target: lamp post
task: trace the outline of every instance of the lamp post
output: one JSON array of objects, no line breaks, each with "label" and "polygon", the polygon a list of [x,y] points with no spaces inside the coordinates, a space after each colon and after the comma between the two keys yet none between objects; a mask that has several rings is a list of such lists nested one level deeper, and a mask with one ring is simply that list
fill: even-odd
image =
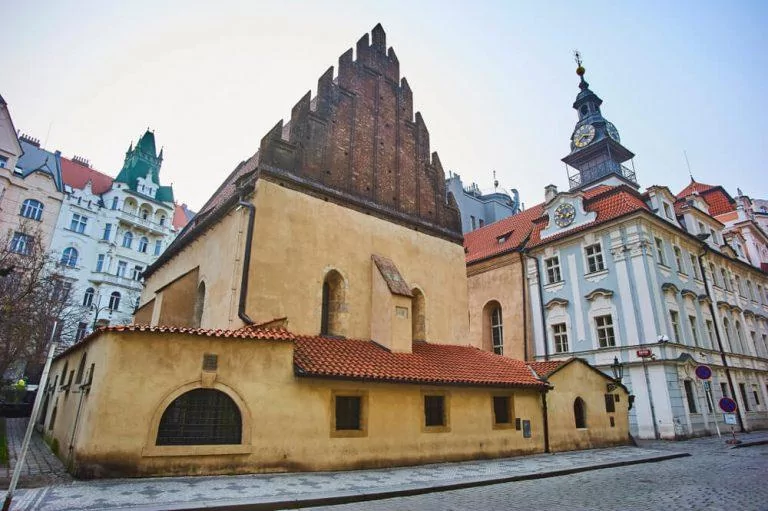
[{"label": "lamp post", "polygon": [[95,311],[94,322],[93,320],[92,330],[93,332],[96,328],[100,312],[104,310],[109,310],[109,317],[111,317],[113,310],[109,304],[105,306],[100,306],[101,297],[100,294],[97,298],[97,302],[96,305],[91,305],[91,310]]},{"label": "lamp post", "polygon": [[614,381],[607,384],[607,392],[611,392],[617,388],[618,388],[623,377],[623,363],[619,362],[617,357],[614,357],[614,361],[611,367],[612,372]]}]

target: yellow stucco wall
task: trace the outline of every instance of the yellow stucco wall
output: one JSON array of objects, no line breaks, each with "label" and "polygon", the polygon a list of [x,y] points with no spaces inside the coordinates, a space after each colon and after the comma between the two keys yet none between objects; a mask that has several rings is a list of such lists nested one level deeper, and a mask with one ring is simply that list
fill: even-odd
[{"label": "yellow stucco wall", "polygon": [[[621,386],[611,393],[619,396],[619,401],[615,403],[615,413],[606,413],[605,396],[609,380],[578,361],[574,361],[554,373],[548,380],[554,389],[547,394],[550,441],[550,450],[555,451],[563,451],[625,444],[629,443],[628,404],[628,394]],[[586,402],[587,427],[577,429],[574,416],[574,401],[578,396]],[[610,417],[613,417],[615,426],[610,426]]]},{"label": "yellow stucco wall", "polygon": [[[410,287],[418,286],[424,292],[426,304],[426,339],[446,343],[467,344],[467,286],[463,246],[260,179],[252,199],[256,210],[246,313],[257,323],[287,316],[290,330],[301,334],[318,334],[320,330],[322,303],[322,281],[329,270],[336,269],[345,279],[345,298],[344,337],[371,339],[372,289],[372,254],[379,254],[392,260]],[[198,265],[208,291],[201,326],[209,328],[236,327],[242,324],[237,318],[241,262],[246,211],[231,212],[225,219],[174,257],[148,279],[141,304],[148,302],[157,290]]]},{"label": "yellow stucco wall", "polygon": [[[490,325],[489,318],[484,317],[484,308],[491,300],[501,304],[504,341],[503,355],[518,359],[526,359],[524,321],[527,307],[524,306],[522,293],[525,288],[522,282],[520,254],[513,253],[471,265],[467,267],[469,316],[470,320],[469,335],[470,344],[491,351],[492,347],[489,329]],[[528,346],[529,356],[532,348],[530,320],[528,321],[529,339]]]},{"label": "yellow stucco wall", "polygon": [[[449,386],[441,387],[298,378],[293,374],[293,343],[211,338],[178,334],[126,333],[105,333],[89,341],[55,362],[52,371],[56,374],[67,360],[75,367],[85,349],[96,364],[93,386],[83,401],[74,447],[75,473],[83,477],[351,469],[514,455],[543,451],[543,420],[538,391]],[[241,402],[244,423],[243,446],[159,447],[154,446],[158,422],[165,405],[182,392],[200,386],[203,379],[201,364],[204,353],[218,354],[218,369],[212,384]],[[337,437],[332,434],[332,392],[364,393],[368,429],[363,437]],[[526,438],[514,428],[494,429],[491,396],[501,392],[513,395],[515,416],[531,421],[532,438]],[[51,407],[46,420],[46,433],[56,439],[65,460],[79,397],[73,393],[60,401],[54,430],[48,430]],[[423,426],[423,393],[443,392],[447,395],[449,422],[445,432],[425,432]]]}]

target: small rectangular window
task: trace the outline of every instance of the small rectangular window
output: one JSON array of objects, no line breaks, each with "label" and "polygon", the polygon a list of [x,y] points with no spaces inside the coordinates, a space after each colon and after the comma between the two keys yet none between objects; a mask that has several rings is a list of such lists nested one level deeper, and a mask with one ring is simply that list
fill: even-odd
[{"label": "small rectangular window", "polygon": [[669,314],[672,327],[672,332],[674,336],[674,341],[682,343],[682,336],[680,335],[679,316],[678,312],[670,309]]},{"label": "small rectangular window", "polygon": [[615,402],[614,395],[612,394],[605,394],[604,396],[606,412],[609,413],[614,413],[615,411]]},{"label": "small rectangular window", "polygon": [[563,353],[569,351],[567,331],[565,323],[559,323],[552,326],[555,349],[555,353]]},{"label": "small rectangular window", "polygon": [[754,400],[756,405],[759,406],[760,404],[759,394],[757,385],[753,385],[753,392]]},{"label": "small rectangular window", "polygon": [[77,214],[73,214],[70,225],[70,230],[79,233],[84,233],[86,226],[88,218],[82,215]]},{"label": "small rectangular window", "polygon": [[609,417],[610,421],[610,425],[611,427],[615,427],[615,420],[613,416],[611,416]]},{"label": "small rectangular window", "polygon": [[484,218],[483,220],[482,218],[478,220],[479,226],[481,229],[484,225]]},{"label": "small rectangular window", "polygon": [[739,389],[742,399],[743,404],[745,409],[745,411],[751,411],[751,409],[747,394],[746,387],[744,383],[739,383]]},{"label": "small rectangular window", "polygon": [[203,357],[203,362],[202,367],[203,371],[216,371],[218,366],[218,358],[216,354],[210,354],[206,353]]},{"label": "small rectangular window", "polygon": [[515,418],[515,428],[517,431],[521,431],[522,427],[522,420],[519,418]]},{"label": "small rectangular window", "polygon": [[547,284],[551,284],[556,283],[562,281],[558,255],[550,258],[545,259],[545,266],[547,277]]},{"label": "small rectangular window", "polygon": [[102,239],[105,240],[109,241],[110,239],[112,224],[110,223],[106,223],[105,226],[103,235]]},{"label": "small rectangular window", "polygon": [[663,241],[659,238],[655,238],[655,244],[657,256],[658,263],[662,265],[667,266],[666,259],[665,260]]},{"label": "small rectangular window", "polygon": [[729,397],[728,388],[728,387],[727,383],[723,382],[721,382],[720,385],[721,389],[721,393],[722,397]]},{"label": "small rectangular window", "polygon": [[595,316],[595,324],[600,348],[615,346],[615,337],[611,315]]},{"label": "small rectangular window", "polygon": [[696,398],[691,380],[684,380],[684,386],[690,414],[691,413],[698,413],[696,402]]},{"label": "small rectangular window", "polygon": [[87,330],[88,324],[84,322],[79,322],[81,323],[78,323],[77,329],[75,337],[75,341],[78,341],[85,337]]},{"label": "small rectangular window", "polygon": [[676,246],[673,248],[677,269],[677,271],[682,274],[687,274],[685,268],[681,249]]},{"label": "small rectangular window", "polygon": [[117,267],[116,276],[121,277],[125,277],[126,272],[127,268],[127,262],[123,261],[119,261]]},{"label": "small rectangular window", "polygon": [[592,273],[601,271],[605,269],[601,246],[599,243],[585,247],[585,251],[587,262],[588,272]]},{"label": "small rectangular window", "polygon": [[497,425],[510,425],[513,419],[512,415],[511,398],[508,396],[494,396],[493,399],[494,423]]},{"label": "small rectangular window", "polygon": [[162,241],[160,240],[156,240],[155,245],[154,251],[154,255],[156,256],[160,255],[160,253],[162,249]]},{"label": "small rectangular window", "polygon": [[476,219],[474,216],[470,216],[471,222],[472,231],[476,229]]},{"label": "small rectangular window", "polygon": [[429,427],[440,426],[446,426],[445,407],[445,397],[440,395],[425,395],[424,400],[425,426]]},{"label": "small rectangular window", "polygon": [[105,254],[99,254],[97,258],[96,272],[100,272],[104,271]]},{"label": "small rectangular window", "polygon": [[701,279],[701,274],[697,259],[695,255],[693,254],[689,254],[690,259],[691,267],[693,271],[693,274],[696,279]]},{"label": "small rectangular window", "polygon": [[671,209],[668,203],[664,202],[663,203],[663,207],[665,216],[670,219],[674,218],[671,212]]},{"label": "small rectangular window", "polygon": [[710,346],[714,346],[715,340],[714,326],[712,321],[708,319],[705,322],[707,330],[707,334],[710,345]]},{"label": "small rectangular window", "polygon": [[692,338],[694,345],[699,346],[698,334],[697,329],[697,321],[695,316],[689,315],[689,321],[691,332]]},{"label": "small rectangular window", "polygon": [[335,430],[361,430],[361,418],[362,400],[361,396],[335,396]]}]

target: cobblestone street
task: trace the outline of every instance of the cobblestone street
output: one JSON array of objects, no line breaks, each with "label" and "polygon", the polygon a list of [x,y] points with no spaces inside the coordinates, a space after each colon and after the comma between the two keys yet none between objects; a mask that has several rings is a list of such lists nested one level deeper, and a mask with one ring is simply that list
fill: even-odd
[{"label": "cobblestone street", "polygon": [[660,448],[669,451],[687,451],[693,456],[656,463],[597,470],[558,477],[508,483],[406,497],[352,504],[311,508],[312,511],[411,511],[443,511],[476,510],[481,511],[562,509],[577,510],[720,510],[759,511],[768,510],[768,445],[732,449],[716,438],[709,438],[680,442],[664,442],[644,443],[643,447]]},{"label": "cobblestone street", "polygon": [[[68,482],[72,480],[61,461],[55,456],[43,441],[41,436],[36,432],[32,435],[24,466],[19,482],[19,488],[29,488]],[[8,418],[6,422],[8,443],[9,461],[9,467],[0,467],[0,488],[5,489],[9,483],[18,457],[28,421],[26,418]]]}]

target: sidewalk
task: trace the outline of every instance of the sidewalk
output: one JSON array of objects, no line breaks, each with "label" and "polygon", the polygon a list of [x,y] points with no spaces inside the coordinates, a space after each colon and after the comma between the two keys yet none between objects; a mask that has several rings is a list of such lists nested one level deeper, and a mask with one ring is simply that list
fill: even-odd
[{"label": "sidewalk", "polygon": [[[40,435],[35,432],[32,436],[26,458],[24,468],[20,477],[18,488],[30,488],[64,483],[72,481],[63,464],[51,451],[49,447],[44,443]],[[14,470],[28,422],[28,418],[7,418],[6,423],[9,460],[9,467],[0,467],[0,488],[6,491]]]},{"label": "sidewalk", "polygon": [[667,449],[623,447],[480,461],[426,465],[400,468],[343,472],[303,473],[206,477],[185,477],[83,481],[18,491],[12,510],[37,510],[41,511],[115,509],[149,510],[236,509],[261,510],[294,508],[362,501],[535,478],[550,477],[585,471],[633,464],[655,462],[690,455],[684,452],[671,452]]}]

